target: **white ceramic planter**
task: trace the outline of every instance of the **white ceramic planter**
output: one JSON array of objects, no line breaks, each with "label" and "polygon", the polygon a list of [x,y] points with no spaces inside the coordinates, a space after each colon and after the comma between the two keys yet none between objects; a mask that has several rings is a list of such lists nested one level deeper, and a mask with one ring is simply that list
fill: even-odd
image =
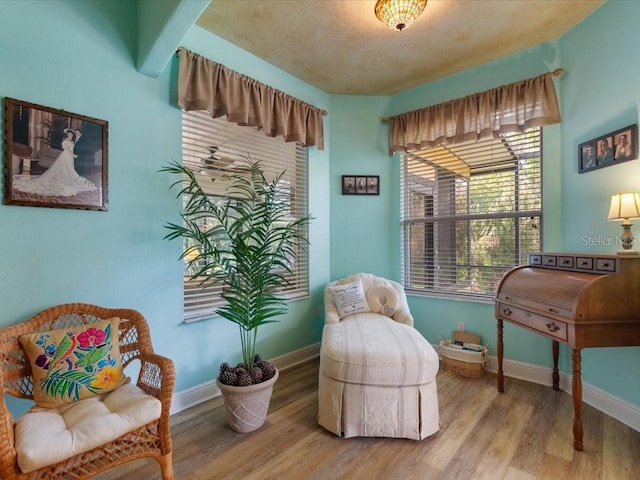
[{"label": "white ceramic planter", "polygon": [[257,430],[264,424],[267,414],[274,385],[279,376],[279,371],[276,369],[274,376],[270,379],[264,382],[248,386],[233,386],[222,384],[216,377],[216,384],[221,391],[223,396],[226,409],[228,414],[227,420],[231,429],[240,433],[248,433]]}]

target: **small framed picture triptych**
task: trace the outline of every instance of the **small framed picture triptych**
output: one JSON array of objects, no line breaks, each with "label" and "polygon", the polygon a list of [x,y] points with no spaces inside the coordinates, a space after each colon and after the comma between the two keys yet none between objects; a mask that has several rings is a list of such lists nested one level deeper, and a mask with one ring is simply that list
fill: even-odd
[{"label": "small framed picture triptych", "polygon": [[606,167],[638,158],[638,132],[637,123],[580,144],[578,147],[579,173],[584,173],[589,171]]},{"label": "small framed picture triptych", "polygon": [[342,175],[342,195],[380,195],[380,181],[379,176],[369,175]]}]

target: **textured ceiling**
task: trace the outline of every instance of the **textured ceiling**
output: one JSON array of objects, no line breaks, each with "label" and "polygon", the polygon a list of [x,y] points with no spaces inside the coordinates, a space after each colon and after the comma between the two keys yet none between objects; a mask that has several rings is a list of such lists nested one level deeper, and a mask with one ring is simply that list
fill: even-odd
[{"label": "textured ceiling", "polygon": [[213,0],[198,20],[197,24],[226,40],[328,93],[349,94],[390,95],[522,50],[559,37],[603,4],[603,0],[429,0],[422,14],[411,27],[403,32],[392,31],[379,21],[373,13],[375,0]]}]

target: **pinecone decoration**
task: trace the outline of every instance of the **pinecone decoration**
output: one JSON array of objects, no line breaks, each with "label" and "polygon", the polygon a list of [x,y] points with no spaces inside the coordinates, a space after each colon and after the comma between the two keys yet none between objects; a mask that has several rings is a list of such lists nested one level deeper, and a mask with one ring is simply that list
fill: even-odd
[{"label": "pinecone decoration", "polygon": [[262,369],[263,373],[263,377],[262,381],[265,381],[271,378],[275,375],[275,368],[274,366],[271,362],[267,361],[262,361],[260,365],[258,366]]},{"label": "pinecone decoration", "polygon": [[230,369],[231,368],[229,364],[227,362],[223,362],[220,366],[220,373],[224,373],[223,372]]},{"label": "pinecone decoration", "polygon": [[248,371],[244,370],[237,374],[237,386],[248,386],[253,384],[253,380],[250,373]]},{"label": "pinecone decoration", "polygon": [[260,356],[259,354],[255,354],[254,359],[253,358],[254,365],[259,364],[263,361]]},{"label": "pinecone decoration", "polygon": [[236,371],[241,370],[246,370],[246,366],[245,364],[241,362],[242,363],[238,363],[235,368],[236,368]]},{"label": "pinecone decoration", "polygon": [[263,370],[257,365],[252,368],[251,375],[254,384],[261,383],[263,380]]},{"label": "pinecone decoration", "polygon": [[236,373],[230,369],[228,369],[223,371],[219,374],[219,378],[220,382],[226,385],[235,385],[238,377]]}]

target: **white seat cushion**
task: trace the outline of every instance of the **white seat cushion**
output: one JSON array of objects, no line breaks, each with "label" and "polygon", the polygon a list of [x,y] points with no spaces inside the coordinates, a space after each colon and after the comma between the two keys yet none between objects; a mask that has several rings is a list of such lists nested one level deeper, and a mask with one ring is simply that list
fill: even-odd
[{"label": "white seat cushion", "polygon": [[29,412],[20,417],[15,426],[15,441],[18,464],[23,474],[56,463],[104,444],[159,418],[161,413],[161,402],[156,398],[147,394],[135,385],[127,383],[110,392],[92,397],[55,408],[48,408],[35,407]]},{"label": "white seat cushion", "polygon": [[423,385],[434,381],[439,367],[438,355],[432,347],[417,330],[407,325],[401,324],[383,315],[371,312],[351,315],[336,323],[326,324],[323,331],[321,360],[324,374],[339,381],[364,385],[397,386]]}]

